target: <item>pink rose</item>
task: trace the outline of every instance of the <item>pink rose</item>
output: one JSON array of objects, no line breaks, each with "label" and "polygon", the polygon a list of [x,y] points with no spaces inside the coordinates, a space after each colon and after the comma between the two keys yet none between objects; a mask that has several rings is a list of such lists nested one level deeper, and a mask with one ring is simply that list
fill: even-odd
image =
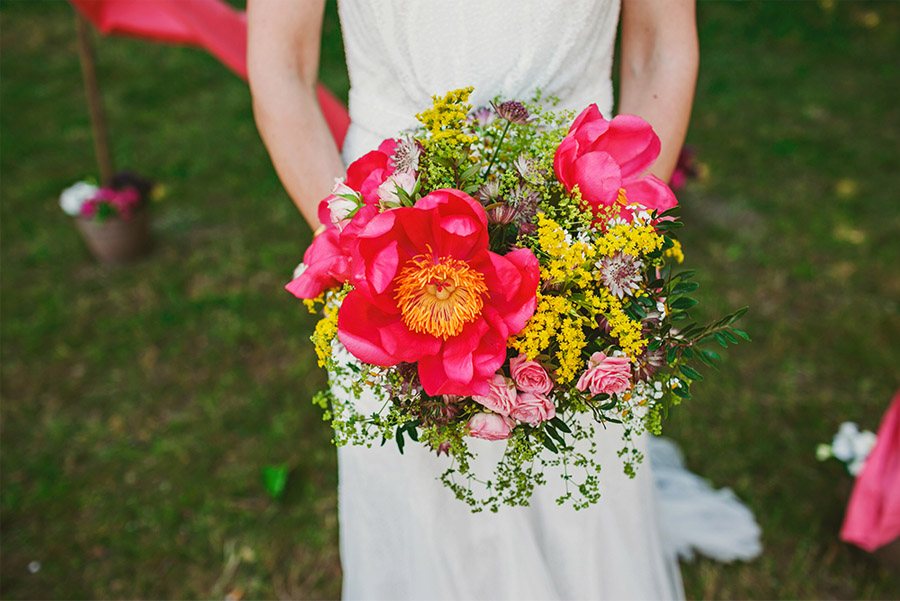
[{"label": "pink rose", "polygon": [[529,392],[522,392],[518,397],[518,404],[510,414],[510,417],[529,424],[535,426],[544,421],[551,419],[556,416],[554,404],[549,398],[542,394],[537,394]]},{"label": "pink rose", "polygon": [[610,357],[601,352],[595,352],[591,357],[588,363],[588,368],[581,376],[577,384],[577,388],[582,391],[589,389],[592,394],[618,394],[628,390],[632,387],[630,362],[627,357]]},{"label": "pink rose", "polygon": [[477,413],[470,418],[468,424],[469,433],[472,437],[495,441],[505,439],[509,437],[514,426],[514,422],[507,417],[492,413]]},{"label": "pink rose", "polygon": [[506,377],[499,373],[495,373],[491,378],[487,395],[472,395],[474,400],[489,409],[504,416],[508,416],[512,410],[516,405],[517,394],[516,387],[512,379]]},{"label": "pink rose", "polygon": [[524,392],[543,394],[549,393],[553,387],[553,383],[549,376],[542,366],[535,361],[528,360],[523,354],[510,360],[510,369],[511,375],[518,389]]},{"label": "pink rose", "polygon": [[624,114],[616,116],[611,121],[604,119],[596,105],[592,104],[577,117],[555,154],[554,169],[558,179],[570,193],[577,184],[584,200],[591,204],[596,214],[600,207],[613,205],[618,201],[620,189],[624,191],[628,203],[636,203],[661,212],[675,206],[677,202],[672,190],[659,178],[645,173],[659,155],[661,146],[659,138],[648,123],[640,117]]}]

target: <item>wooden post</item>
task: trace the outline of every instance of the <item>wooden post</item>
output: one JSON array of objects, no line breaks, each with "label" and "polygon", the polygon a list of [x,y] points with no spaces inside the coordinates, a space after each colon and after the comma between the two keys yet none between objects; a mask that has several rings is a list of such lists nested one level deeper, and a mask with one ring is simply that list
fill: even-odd
[{"label": "wooden post", "polygon": [[101,184],[109,184],[113,176],[114,170],[109,147],[109,140],[105,116],[97,79],[95,59],[90,37],[90,25],[76,10],[76,16],[78,43],[78,49],[86,95],[91,121],[95,153],[99,168]]}]

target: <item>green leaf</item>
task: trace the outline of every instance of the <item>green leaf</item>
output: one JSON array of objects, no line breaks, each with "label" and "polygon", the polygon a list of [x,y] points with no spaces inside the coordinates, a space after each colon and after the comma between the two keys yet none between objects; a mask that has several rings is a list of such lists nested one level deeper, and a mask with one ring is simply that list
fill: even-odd
[{"label": "green leaf", "polygon": [[736,328],[732,328],[732,332],[742,339],[750,343],[751,339],[751,338],[747,332],[743,330]]},{"label": "green leaf", "polygon": [[401,455],[404,453],[405,439],[404,439],[402,426],[398,426],[395,436],[396,441],[399,451]]},{"label": "green leaf", "polygon": [[715,339],[718,343],[718,344],[724,348],[727,348],[728,344],[728,342],[721,332],[717,332],[713,335]]},{"label": "green leaf", "polygon": [[671,309],[681,310],[685,310],[690,308],[694,306],[699,302],[694,299],[689,297],[680,297],[675,300],[669,305]]},{"label": "green leaf", "polygon": [[553,442],[550,437],[545,435],[542,442],[545,447],[552,452],[558,454],[558,449]]},{"label": "green leaf", "polygon": [[287,465],[283,464],[279,465],[274,465],[266,466],[261,469],[261,474],[264,487],[271,499],[277,500],[283,496],[286,486],[289,470]]},{"label": "green leaf", "polygon": [[713,363],[721,360],[721,356],[714,351],[707,349],[700,350],[700,354],[708,359]]},{"label": "green leaf", "polygon": [[702,381],[703,379],[702,375],[694,369],[686,365],[681,365],[680,368],[681,373],[690,379],[696,381]]},{"label": "green leaf", "polygon": [[686,281],[684,282],[680,282],[673,287],[672,292],[673,295],[688,293],[697,290],[701,285],[696,282]]},{"label": "green leaf", "polygon": [[668,364],[674,363],[676,357],[677,347],[673,346],[668,348],[666,355],[666,359]]},{"label": "green leaf", "polygon": [[658,219],[666,217],[671,217],[677,214],[681,207],[676,206],[656,215],[657,220]]},{"label": "green leaf", "polygon": [[571,433],[570,429],[567,425],[562,419],[558,417],[554,417],[550,422],[558,429],[566,433]]},{"label": "green leaf", "polygon": [[675,395],[683,399],[690,399],[691,395],[688,388],[681,385],[678,386],[674,387],[673,386],[672,390]]},{"label": "green leaf", "polygon": [[545,432],[558,442],[560,445],[564,446],[565,442],[563,438],[556,429],[551,426],[547,425],[545,427]]}]

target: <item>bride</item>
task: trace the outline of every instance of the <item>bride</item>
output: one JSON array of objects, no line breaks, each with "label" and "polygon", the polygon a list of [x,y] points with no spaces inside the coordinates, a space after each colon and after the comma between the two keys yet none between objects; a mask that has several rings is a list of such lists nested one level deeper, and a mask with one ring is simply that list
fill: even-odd
[{"label": "bride", "polygon": [[[651,171],[665,181],[670,177],[686,133],[697,73],[698,51],[693,0],[600,0],[453,0],[340,0],[339,8],[351,86],[349,108],[351,123],[341,157],[315,100],[324,0],[249,0],[249,74],[256,120],[279,176],[301,213],[314,229],[319,227],[316,208],[349,162],[414,123],[414,115],[429,104],[431,95],[473,84],[473,105],[485,104],[497,94],[506,99],[529,99],[536,89],[559,98],[561,107],[579,110],[593,102],[609,117],[613,106],[611,74],[617,25],[621,24],[619,112],[637,114],[652,123],[662,142],[662,151]],[[619,437],[613,433],[598,440],[603,498],[589,509],[577,512],[554,504],[557,493],[550,485],[536,491],[529,508],[504,508],[498,513],[473,514],[437,481],[440,458],[418,445],[401,456],[393,447],[372,448],[342,447],[339,451],[339,518],[345,599],[570,599],[667,599],[684,597],[676,558],[662,547],[650,465],[643,464],[633,480],[623,475],[617,455]],[[480,460],[493,460],[479,449]]]}]

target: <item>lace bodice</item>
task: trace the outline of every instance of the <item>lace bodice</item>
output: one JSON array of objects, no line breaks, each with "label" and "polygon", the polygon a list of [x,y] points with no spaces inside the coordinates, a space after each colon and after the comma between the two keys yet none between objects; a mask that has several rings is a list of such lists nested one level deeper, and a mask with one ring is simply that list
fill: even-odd
[{"label": "lace bodice", "polygon": [[345,145],[345,158],[352,159],[372,148],[382,139],[415,124],[414,115],[429,105],[431,95],[473,84],[473,104],[484,104],[498,94],[505,98],[529,99],[537,89],[560,98],[562,107],[579,109],[595,101],[605,115],[612,109],[613,95],[610,77],[620,0],[451,0],[340,0],[339,7],[351,86],[349,108],[352,123]]}]

